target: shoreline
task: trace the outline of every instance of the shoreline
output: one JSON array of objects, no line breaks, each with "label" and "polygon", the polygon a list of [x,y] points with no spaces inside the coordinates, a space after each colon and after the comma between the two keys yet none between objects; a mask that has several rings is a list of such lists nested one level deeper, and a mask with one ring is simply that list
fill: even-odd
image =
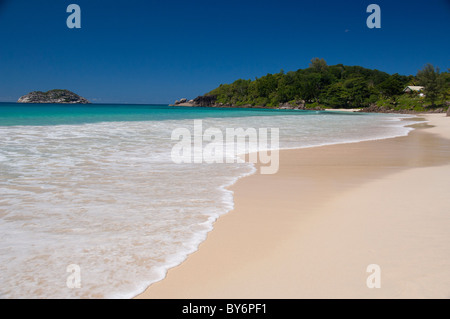
[{"label": "shoreline", "polygon": [[[438,121],[438,117],[444,118],[446,114],[424,114],[431,125],[440,124],[427,130],[419,129],[413,130],[408,136],[345,144],[330,145],[304,149],[280,150],[280,171],[273,176],[254,174],[241,179],[229,189],[234,192],[235,208],[217,220],[207,238],[182,264],[169,270],[164,280],[154,283],[136,298],[297,298],[321,297],[325,291],[332,297],[366,297],[368,288],[364,286],[357,294],[349,288],[345,288],[345,292],[334,293],[323,279],[323,274],[344,272],[348,282],[355,279],[345,271],[346,267],[340,257],[341,265],[335,269],[326,267],[327,255],[336,255],[325,246],[316,252],[306,245],[320,234],[329,238],[332,229],[354,223],[353,219],[338,219],[326,206],[336,207],[338,201],[347,198],[341,205],[348,204],[356,192],[361,199],[366,193],[362,189],[380,181],[385,182],[390,176],[418,174],[417,169],[439,167],[450,162],[449,158],[442,155],[448,147],[441,139],[450,137],[449,129],[436,138],[435,131],[442,128],[442,119]],[[349,247],[356,238],[364,238],[356,224],[345,233],[359,233],[346,243]],[[345,251],[347,260],[357,261],[362,258],[349,251]],[[342,208],[343,215],[355,217],[351,209]],[[306,263],[301,256],[317,259],[314,263]],[[328,230],[326,226],[329,220],[334,220],[335,226]],[[310,289],[293,288],[292,281]],[[311,274],[304,279],[295,269]],[[367,222],[367,216],[355,220]],[[329,242],[340,242],[335,238]],[[362,276],[366,275],[363,268]]]},{"label": "shoreline", "polygon": [[375,108],[370,107],[356,108],[326,108],[320,107],[308,108],[304,108],[297,106],[285,106],[271,107],[259,105],[246,105],[242,106],[224,105],[219,105],[215,104],[209,105],[202,105],[190,102],[183,102],[185,103],[171,104],[167,105],[170,107],[183,107],[206,108],[221,108],[228,109],[226,108],[258,109],[281,110],[313,111],[332,112],[354,112],[369,113],[392,114],[416,115],[417,116],[425,114],[445,114],[450,108],[445,111],[446,107],[445,106],[434,109],[430,109],[427,111],[418,111],[406,109],[401,110],[397,110],[389,108],[381,108],[383,107]]}]

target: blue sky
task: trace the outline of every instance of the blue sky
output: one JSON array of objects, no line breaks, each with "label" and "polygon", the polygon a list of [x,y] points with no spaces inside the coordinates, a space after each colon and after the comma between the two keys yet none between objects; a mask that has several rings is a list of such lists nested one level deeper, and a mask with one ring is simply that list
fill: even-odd
[{"label": "blue sky", "polygon": [[[235,0],[220,1],[212,0],[109,1],[103,0],[0,0],[0,101],[15,101],[22,95],[35,90],[45,91],[56,88],[69,89],[97,103],[170,103],[182,97],[194,98],[213,89],[222,83],[230,83],[239,78],[250,79],[283,70],[288,71],[306,68],[313,57],[323,58],[330,64],[360,65],[364,67],[378,69],[389,73],[414,74],[428,62],[445,70],[450,69],[450,0],[408,1],[403,0],[297,1]],[[81,29],[70,29],[66,27],[67,6],[74,3],[81,7]],[[366,8],[373,2],[381,7],[381,29],[368,29]]]}]

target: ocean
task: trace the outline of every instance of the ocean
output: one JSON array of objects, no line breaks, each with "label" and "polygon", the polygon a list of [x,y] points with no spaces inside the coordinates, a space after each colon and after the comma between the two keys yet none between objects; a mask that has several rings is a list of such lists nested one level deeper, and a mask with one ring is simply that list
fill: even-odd
[{"label": "ocean", "polygon": [[[216,128],[223,132],[228,128],[279,128],[279,149],[300,148],[387,138],[407,135],[410,129],[400,115],[285,110],[173,107],[165,105],[32,105],[0,102],[0,298],[133,298],[151,284],[164,278],[167,270],[183,262],[206,237],[216,219],[233,208],[233,195],[226,187],[234,183],[240,178],[255,172],[255,165],[236,160],[232,163],[175,163],[170,155],[176,142],[171,137],[175,129],[184,128],[194,132],[194,120],[202,120],[203,128]],[[77,272],[72,272],[70,265],[76,265]],[[70,285],[78,281],[78,286]]]}]

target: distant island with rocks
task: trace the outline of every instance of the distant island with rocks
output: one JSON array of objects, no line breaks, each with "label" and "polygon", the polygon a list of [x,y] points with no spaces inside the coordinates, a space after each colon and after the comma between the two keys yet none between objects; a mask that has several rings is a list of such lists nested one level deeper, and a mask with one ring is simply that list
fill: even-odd
[{"label": "distant island with rocks", "polygon": [[91,102],[84,98],[68,90],[56,89],[45,92],[35,91],[30,93],[19,98],[17,102],[20,103],[39,103],[62,104],[90,104]]},{"label": "distant island with rocks", "polygon": [[203,95],[190,100],[185,98],[175,101],[174,106],[209,107],[263,108],[274,109],[315,110],[346,109],[359,109],[363,112],[392,113],[445,113],[450,107],[450,72],[441,72],[439,68],[430,64],[426,65],[414,75],[389,74],[375,69],[370,69],[359,66],[350,66],[341,64],[333,65],[328,65],[324,59],[313,58],[308,68],[287,72],[283,70],[275,74],[270,74],[254,79],[240,79],[228,84],[222,84],[211,91]]}]

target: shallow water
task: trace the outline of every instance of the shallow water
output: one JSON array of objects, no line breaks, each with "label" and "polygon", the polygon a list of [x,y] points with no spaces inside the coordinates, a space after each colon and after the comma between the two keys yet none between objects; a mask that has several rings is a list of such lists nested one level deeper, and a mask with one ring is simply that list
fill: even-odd
[{"label": "shallow water", "polygon": [[[34,105],[0,104],[0,296],[4,298],[130,298],[141,292],[150,284],[163,278],[167,270],[183,261],[205,238],[215,219],[233,208],[233,194],[225,188],[239,178],[255,171],[253,164],[237,162],[227,164],[213,163],[174,164],[170,154],[176,141],[171,140],[171,133],[178,128],[186,128],[193,132],[194,119],[202,119],[203,129],[216,128],[223,132],[228,128],[278,128],[280,133],[279,148],[295,148],[376,139],[406,135],[410,130],[398,115],[310,112],[192,108],[173,108],[165,106],[100,105],[82,106]],[[80,265],[81,288],[70,289],[67,285],[67,266],[72,264]]]}]

